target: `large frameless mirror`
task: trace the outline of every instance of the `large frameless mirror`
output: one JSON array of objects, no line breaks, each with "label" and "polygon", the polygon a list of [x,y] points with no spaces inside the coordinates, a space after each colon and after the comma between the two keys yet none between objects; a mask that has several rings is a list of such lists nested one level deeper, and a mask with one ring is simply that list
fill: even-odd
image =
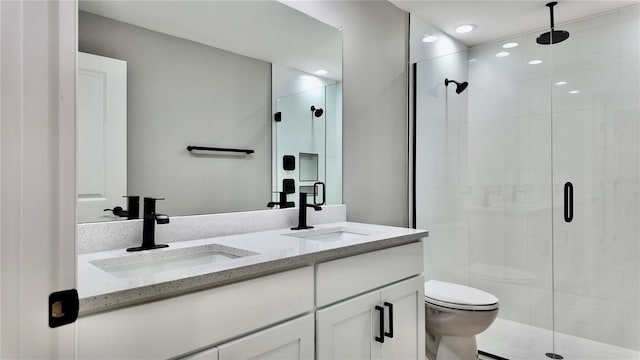
[{"label": "large frameless mirror", "polygon": [[[317,193],[318,200],[331,204],[341,203],[341,120],[342,35],[339,30],[276,1],[80,1],[78,37],[78,222],[109,221],[136,217],[134,199],[128,201],[126,196],[166,198],[157,207],[170,216],[267,209],[279,200],[278,193],[286,190],[289,201],[297,205],[299,192]],[[294,156],[295,170],[284,170],[283,155]],[[318,182],[326,184],[326,199],[321,199],[322,186],[312,186]]]}]

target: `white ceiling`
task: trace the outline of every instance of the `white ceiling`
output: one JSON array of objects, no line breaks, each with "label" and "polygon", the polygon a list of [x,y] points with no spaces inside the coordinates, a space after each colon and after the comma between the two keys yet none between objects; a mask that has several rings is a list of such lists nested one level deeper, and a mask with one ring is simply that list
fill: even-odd
[{"label": "white ceiling", "polygon": [[276,1],[168,1],[164,0],[154,1],[109,0],[105,1],[81,0],[78,5],[81,10],[145,28],[270,62],[288,66],[309,73],[319,69],[326,69],[330,73],[324,77],[339,81],[342,76],[342,34],[339,30]]},{"label": "white ceiling", "polygon": [[[545,5],[549,0],[539,1],[459,1],[455,0],[443,1],[389,0],[396,6],[414,15],[439,28],[444,32],[468,46],[484,43],[532,31],[549,27],[549,9]],[[640,0],[616,1],[612,0],[598,1],[559,1],[554,10],[554,16],[556,24],[560,24],[608,11],[636,4],[640,4]],[[455,33],[455,27],[462,24],[474,24],[479,27],[474,31],[466,34],[459,34]]]}]

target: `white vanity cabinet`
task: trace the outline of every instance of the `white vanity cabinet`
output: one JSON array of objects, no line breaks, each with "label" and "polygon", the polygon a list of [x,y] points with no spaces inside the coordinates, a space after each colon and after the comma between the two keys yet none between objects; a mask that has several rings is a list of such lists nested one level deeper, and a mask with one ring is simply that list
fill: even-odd
[{"label": "white vanity cabinet", "polygon": [[[380,290],[381,302],[385,310],[385,326],[389,324],[386,320],[391,316],[391,312],[387,313],[388,310],[392,309],[393,317],[393,338],[389,338],[385,337],[385,342],[381,345],[381,359],[424,359],[425,350],[424,301],[424,278],[419,276],[384,288]],[[388,303],[391,307],[384,305]]]},{"label": "white vanity cabinet", "polygon": [[380,359],[380,348],[374,344],[374,334],[377,330],[377,320],[374,313],[375,306],[379,305],[380,292],[372,292],[340,303],[323,310],[319,310],[316,314],[317,338],[317,350],[318,359],[359,359],[363,360]]},{"label": "white vanity cabinet", "polygon": [[314,318],[311,314],[258,332],[204,351],[193,354],[182,359],[185,360],[227,360],[250,359],[273,360],[314,360]]},{"label": "white vanity cabinet", "polygon": [[[424,356],[424,318],[422,264],[423,249],[420,241],[379,250],[353,255],[277,273],[137,305],[81,316],[78,321],[78,358],[143,359],[173,358],[219,360],[267,359],[281,360],[324,359],[367,359],[422,360]],[[380,314],[384,310],[384,328],[380,329]],[[385,342],[375,342],[376,337]]]},{"label": "white vanity cabinet", "polygon": [[[316,311],[316,349],[317,359],[393,359],[397,360],[412,359],[424,359],[424,281],[422,275],[422,243],[414,243],[342,259],[318,265],[316,275],[317,288],[316,293],[317,302],[321,303],[339,298],[347,299]],[[349,297],[361,292],[363,288],[376,289],[354,297]]]},{"label": "white vanity cabinet", "polygon": [[[424,320],[424,313],[423,278],[418,276],[325,308],[316,312],[317,339],[316,344],[317,359],[386,359],[390,360],[411,359],[424,359]],[[384,327],[381,327],[381,314]]]},{"label": "white vanity cabinet", "polygon": [[219,346],[219,360],[257,359],[266,360],[314,360],[314,316],[311,314],[298,319],[293,320],[280,325],[274,326],[259,332]]},{"label": "white vanity cabinet", "polygon": [[313,312],[314,277],[313,265],[287,271],[147,303],[80,317],[77,323],[78,359],[152,359],[173,358],[192,353],[196,350],[218,345],[276,324],[308,314]]}]

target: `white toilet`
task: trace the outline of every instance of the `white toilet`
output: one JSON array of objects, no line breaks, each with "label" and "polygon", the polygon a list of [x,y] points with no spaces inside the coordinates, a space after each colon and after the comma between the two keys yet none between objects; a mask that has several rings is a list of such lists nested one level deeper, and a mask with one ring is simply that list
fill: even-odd
[{"label": "white toilet", "polygon": [[477,347],[475,335],[484,331],[492,324],[498,313],[498,298],[486,292],[471,287],[429,279],[424,285],[425,293],[426,354],[429,360],[477,360]]}]

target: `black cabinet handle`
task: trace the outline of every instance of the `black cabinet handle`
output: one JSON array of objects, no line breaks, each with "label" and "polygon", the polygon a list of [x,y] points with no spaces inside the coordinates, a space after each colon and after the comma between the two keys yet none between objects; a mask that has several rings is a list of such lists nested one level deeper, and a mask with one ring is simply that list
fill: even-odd
[{"label": "black cabinet handle", "polygon": [[384,335],[390,338],[393,338],[393,304],[388,302],[384,302],[384,306],[388,307],[389,309],[389,332],[385,332]]},{"label": "black cabinet handle", "polygon": [[381,336],[377,336],[374,338],[377,342],[384,343],[384,308],[379,306],[375,306],[375,310],[379,310],[379,335]]},{"label": "black cabinet handle", "polygon": [[564,186],[564,218],[565,222],[570,223],[573,218],[573,186],[571,182],[566,182]]}]

